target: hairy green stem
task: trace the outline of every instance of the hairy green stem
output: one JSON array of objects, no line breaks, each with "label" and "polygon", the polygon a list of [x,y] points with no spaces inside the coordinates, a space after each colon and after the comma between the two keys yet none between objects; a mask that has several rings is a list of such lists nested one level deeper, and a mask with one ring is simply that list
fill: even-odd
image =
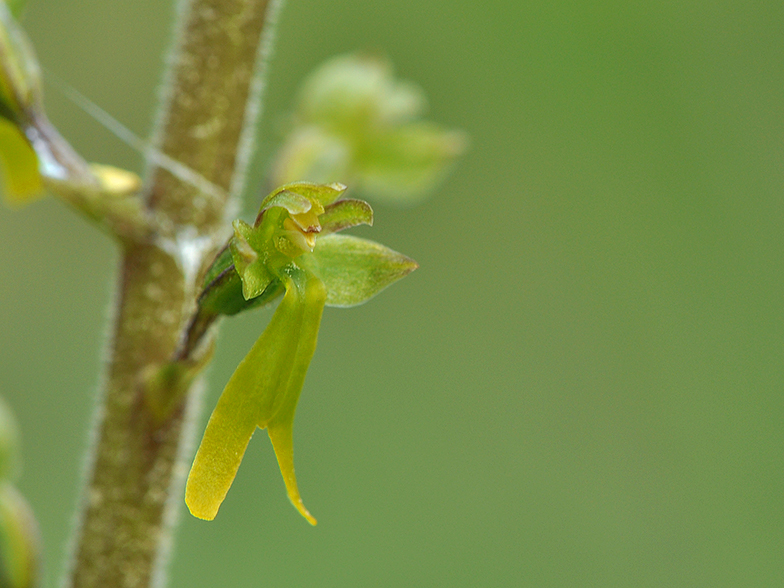
[{"label": "hairy green stem", "polygon": [[[178,32],[171,56],[155,133],[156,148],[189,171],[189,182],[150,161],[146,192],[147,211],[157,218],[158,231],[146,239],[124,240],[113,334],[105,382],[96,416],[94,440],[89,457],[87,478],[73,543],[73,556],[63,585],[72,588],[137,588],[162,585],[175,514],[181,507],[185,452],[190,448],[199,395],[174,381],[168,386],[156,386],[154,393],[165,397],[150,403],[150,378],[169,363],[194,310],[198,276],[226,236],[226,217],[244,176],[250,134],[258,112],[261,86],[258,75],[270,31],[279,0],[180,0],[178,14]],[[163,417],[151,405],[172,407]]]}]

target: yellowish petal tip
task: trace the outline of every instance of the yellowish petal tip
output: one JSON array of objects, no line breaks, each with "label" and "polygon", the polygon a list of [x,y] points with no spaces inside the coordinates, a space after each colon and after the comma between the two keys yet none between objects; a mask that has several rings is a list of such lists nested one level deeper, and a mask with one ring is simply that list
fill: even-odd
[{"label": "yellowish petal tip", "polygon": [[317,521],[305,507],[301,499],[297,501],[292,500],[292,503],[294,506],[307,521],[313,526],[317,526]]},{"label": "yellowish petal tip", "polygon": [[195,464],[189,475],[186,483],[185,502],[191,514],[195,517],[200,519],[209,521],[215,518],[227,492],[216,491],[214,480],[210,477],[209,472],[205,472],[203,464]]},{"label": "yellowish petal tip", "polygon": [[185,501],[191,514],[197,518],[210,521],[216,517],[220,504],[221,503],[216,504],[212,501],[200,500],[192,494],[194,493],[186,491]]}]

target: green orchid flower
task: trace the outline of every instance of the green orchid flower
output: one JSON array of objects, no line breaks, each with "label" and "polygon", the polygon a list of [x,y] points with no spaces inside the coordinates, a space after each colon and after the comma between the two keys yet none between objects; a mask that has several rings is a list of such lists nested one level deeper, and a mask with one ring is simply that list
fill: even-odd
[{"label": "green orchid flower", "polygon": [[249,442],[257,427],[268,431],[291,502],[311,524],[317,524],[300,497],[294,471],[292,432],[296,407],[315,347],[324,306],[346,307],[361,304],[418,267],[414,261],[375,242],[334,233],[357,224],[372,224],[372,210],[363,200],[339,199],[346,188],[340,184],[321,185],[301,182],[282,186],[265,198],[253,227],[240,220],[234,222],[234,236],[225,250],[219,254],[206,276],[204,292],[199,301],[202,331],[205,322],[219,314],[233,315],[284,295],[266,329],[230,378],[211,416],[187,480],[185,501],[194,517],[213,520],[232,483]]}]

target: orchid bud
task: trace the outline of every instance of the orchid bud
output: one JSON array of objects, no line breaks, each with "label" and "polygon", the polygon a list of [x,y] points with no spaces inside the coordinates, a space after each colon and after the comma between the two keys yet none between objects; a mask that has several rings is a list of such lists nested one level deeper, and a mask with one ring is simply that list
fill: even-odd
[{"label": "orchid bud", "polygon": [[443,178],[453,163],[466,149],[467,141],[465,133],[446,129],[437,124],[420,120],[426,108],[426,99],[423,91],[413,83],[395,79],[389,62],[377,58],[355,55],[342,55],[329,60],[309,76],[302,85],[294,117],[295,123],[276,159],[273,172],[276,184],[297,179],[317,182],[346,181],[368,196],[400,202],[412,202],[427,195]]}]

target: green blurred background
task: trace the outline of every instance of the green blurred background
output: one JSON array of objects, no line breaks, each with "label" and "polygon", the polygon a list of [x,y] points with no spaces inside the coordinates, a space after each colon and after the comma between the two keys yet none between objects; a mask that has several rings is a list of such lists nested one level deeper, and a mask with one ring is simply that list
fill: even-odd
[{"label": "green blurred background", "polygon": [[[421,269],[367,305],[353,310],[328,309],[298,413],[295,440],[300,489],[320,525],[311,529],[289,505],[267,436],[257,434],[215,523],[196,521],[182,509],[171,573],[171,586],[468,587],[784,586],[784,198],[784,3],[692,0],[674,2],[468,1],[325,2],[290,0],[282,15],[247,211],[256,207],[259,182],[299,79],[326,57],[353,49],[383,50],[394,61],[401,76],[421,82],[431,98],[431,118],[469,132],[472,148],[437,195],[416,209],[377,205],[375,228],[361,232],[418,259]],[[0,388],[19,417],[24,437],[25,469],[21,485],[41,521],[50,586],[58,574],[72,517],[107,330],[118,256],[110,241],[50,198],[17,212],[0,209]],[[30,0],[24,21],[44,65],[142,135],[148,134],[173,13],[170,3],[157,0]],[[47,104],[52,119],[86,158],[141,170],[141,158],[49,86]],[[203,419],[237,362],[262,330],[269,313],[262,311],[224,323]]]}]

